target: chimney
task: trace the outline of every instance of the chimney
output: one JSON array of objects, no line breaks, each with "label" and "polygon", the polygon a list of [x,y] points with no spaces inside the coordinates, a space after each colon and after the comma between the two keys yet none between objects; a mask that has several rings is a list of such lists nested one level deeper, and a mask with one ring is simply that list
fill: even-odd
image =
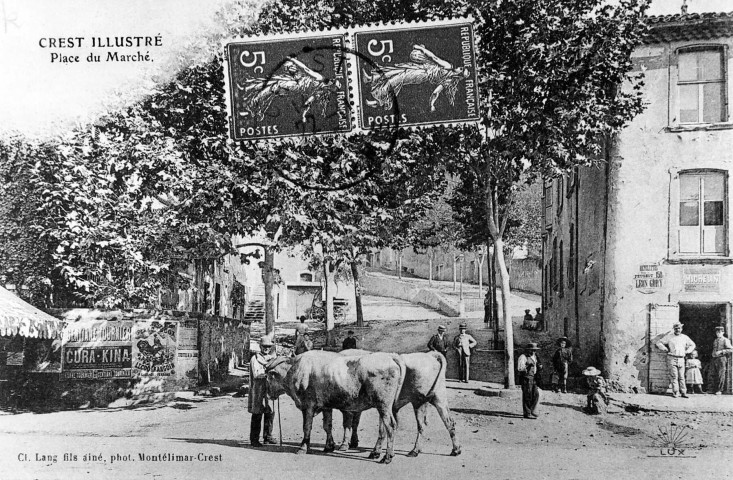
[{"label": "chimney", "polygon": [[686,15],[688,11],[688,9],[687,0],[683,0],[681,8],[681,13],[682,15]]}]

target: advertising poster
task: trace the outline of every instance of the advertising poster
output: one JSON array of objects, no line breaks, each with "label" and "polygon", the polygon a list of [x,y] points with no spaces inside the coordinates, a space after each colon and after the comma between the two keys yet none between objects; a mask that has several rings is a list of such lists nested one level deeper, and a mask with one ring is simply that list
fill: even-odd
[{"label": "advertising poster", "polygon": [[63,379],[102,379],[129,378],[133,376],[133,360],[132,341],[133,321],[82,321],[70,323],[63,332],[61,366]]},{"label": "advertising poster", "polygon": [[134,370],[142,376],[166,377],[175,375],[175,367],[176,359],[178,322],[164,322],[152,320],[154,321],[136,321],[134,327],[132,347],[134,359]]}]

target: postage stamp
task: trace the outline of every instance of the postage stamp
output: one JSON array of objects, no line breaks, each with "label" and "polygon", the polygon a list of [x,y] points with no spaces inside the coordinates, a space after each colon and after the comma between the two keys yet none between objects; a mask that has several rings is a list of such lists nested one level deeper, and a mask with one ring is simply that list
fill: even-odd
[{"label": "postage stamp", "polygon": [[473,29],[470,20],[445,24],[411,24],[363,30],[355,32],[356,65],[359,85],[360,127],[365,130],[373,130],[398,123],[400,127],[406,127],[430,124],[461,123],[476,121],[480,118],[476,61]]},{"label": "postage stamp", "polygon": [[349,79],[345,54],[347,37],[345,33],[324,34],[297,38],[256,38],[230,42],[225,45],[227,92],[230,116],[229,126],[233,140],[254,140],[292,136],[350,132],[353,126],[349,97]]}]

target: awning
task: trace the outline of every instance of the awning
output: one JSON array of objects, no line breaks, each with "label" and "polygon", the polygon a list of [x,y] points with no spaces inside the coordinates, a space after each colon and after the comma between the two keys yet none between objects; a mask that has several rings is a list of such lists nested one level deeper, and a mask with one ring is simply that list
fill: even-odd
[{"label": "awning", "polygon": [[6,289],[0,287],[0,336],[18,335],[35,338],[61,338],[64,322],[40,310],[24,301]]}]

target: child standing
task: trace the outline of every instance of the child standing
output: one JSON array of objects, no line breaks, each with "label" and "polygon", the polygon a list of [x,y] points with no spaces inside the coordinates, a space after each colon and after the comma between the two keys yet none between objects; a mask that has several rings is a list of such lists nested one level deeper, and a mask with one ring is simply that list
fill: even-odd
[{"label": "child standing", "polygon": [[697,393],[701,394],[704,393],[702,388],[703,382],[701,371],[701,363],[698,359],[698,354],[696,350],[694,350],[688,354],[685,364],[685,374],[687,387],[689,393]]}]

